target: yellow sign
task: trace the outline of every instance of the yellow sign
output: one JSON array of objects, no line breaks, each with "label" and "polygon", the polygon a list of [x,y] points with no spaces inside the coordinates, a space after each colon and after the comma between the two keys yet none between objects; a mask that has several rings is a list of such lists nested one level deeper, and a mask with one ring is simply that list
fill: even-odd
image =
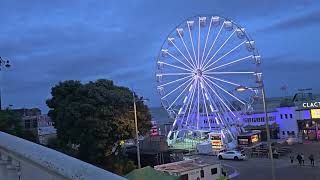
[{"label": "yellow sign", "polygon": [[222,148],[222,144],[221,140],[212,140],[211,143],[212,143],[212,147],[213,149]]},{"label": "yellow sign", "polygon": [[314,119],[320,118],[320,109],[311,109],[311,118]]}]

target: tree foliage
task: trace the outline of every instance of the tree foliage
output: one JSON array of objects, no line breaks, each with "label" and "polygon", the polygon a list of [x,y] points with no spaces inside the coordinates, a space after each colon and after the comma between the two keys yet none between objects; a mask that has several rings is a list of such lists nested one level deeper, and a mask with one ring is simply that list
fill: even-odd
[{"label": "tree foliage", "polygon": [[21,121],[21,116],[13,111],[9,109],[5,109],[7,110],[0,110],[0,131],[4,132],[17,136],[22,136],[23,133],[21,124],[22,120]]},{"label": "tree foliage", "polygon": [[[52,88],[52,98],[47,100],[47,104],[50,109],[49,115],[52,119],[57,130],[57,138],[63,145],[77,149],[79,158],[88,162],[94,163],[98,163],[102,162],[104,158],[111,154],[113,149],[118,145],[121,140],[133,138],[134,132],[133,96],[133,93],[127,88],[114,85],[112,81],[108,80],[99,80],[83,84],[79,81],[70,80],[62,82]],[[151,116],[147,106],[141,101],[137,101],[138,121],[138,127],[141,134],[147,133],[151,127]],[[141,97],[136,96],[135,99],[141,99]]]}]

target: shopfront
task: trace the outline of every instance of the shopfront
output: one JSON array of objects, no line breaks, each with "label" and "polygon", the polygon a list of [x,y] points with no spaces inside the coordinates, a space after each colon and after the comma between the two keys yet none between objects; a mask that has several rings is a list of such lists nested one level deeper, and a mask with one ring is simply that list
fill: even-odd
[{"label": "shopfront", "polygon": [[[299,130],[299,132],[304,140],[320,140],[320,109],[311,109],[307,110],[310,115],[310,119],[299,120],[297,121]],[[311,106],[310,104],[309,106]]]},{"label": "shopfront", "polygon": [[258,131],[250,131],[252,132],[247,132],[239,135],[238,138],[238,145],[244,147],[249,147],[257,144],[261,142],[261,137],[260,133],[262,132]]}]

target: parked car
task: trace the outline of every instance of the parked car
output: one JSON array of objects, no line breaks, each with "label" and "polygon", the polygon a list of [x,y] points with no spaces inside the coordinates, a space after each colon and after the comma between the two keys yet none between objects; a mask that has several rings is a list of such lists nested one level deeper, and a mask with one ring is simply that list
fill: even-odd
[{"label": "parked car", "polygon": [[228,151],[224,152],[221,152],[216,156],[220,159],[228,159],[239,160],[243,160],[247,159],[246,155],[238,151]]}]

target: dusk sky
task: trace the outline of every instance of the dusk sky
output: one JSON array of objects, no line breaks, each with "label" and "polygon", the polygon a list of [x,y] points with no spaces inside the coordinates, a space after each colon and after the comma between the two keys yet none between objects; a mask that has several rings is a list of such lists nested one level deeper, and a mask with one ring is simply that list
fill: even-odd
[{"label": "dusk sky", "polygon": [[171,30],[183,20],[194,15],[205,14],[220,15],[231,19],[243,26],[255,42],[263,62],[262,70],[264,75],[267,96],[283,96],[280,88],[283,84],[288,86],[289,95],[295,92],[300,88],[313,88],[314,93],[320,93],[319,73],[320,65],[320,5],[320,0],[240,0],[229,1],[223,0],[163,0],[159,1],[143,0],[129,0],[125,1],[117,0],[98,1],[80,0],[56,0],[52,1],[34,0],[25,1],[11,0],[1,0],[0,7],[0,56],[11,61],[12,69],[2,69],[1,89],[2,87],[3,107],[12,104],[14,108],[30,107],[40,107],[45,113],[48,109],[44,101],[50,97],[51,87],[60,81],[69,80],[80,80],[84,82],[104,78],[113,80],[116,84],[130,87],[138,93],[150,99],[150,106],[160,106],[159,97],[156,90],[155,73],[156,61],[161,45]]}]

